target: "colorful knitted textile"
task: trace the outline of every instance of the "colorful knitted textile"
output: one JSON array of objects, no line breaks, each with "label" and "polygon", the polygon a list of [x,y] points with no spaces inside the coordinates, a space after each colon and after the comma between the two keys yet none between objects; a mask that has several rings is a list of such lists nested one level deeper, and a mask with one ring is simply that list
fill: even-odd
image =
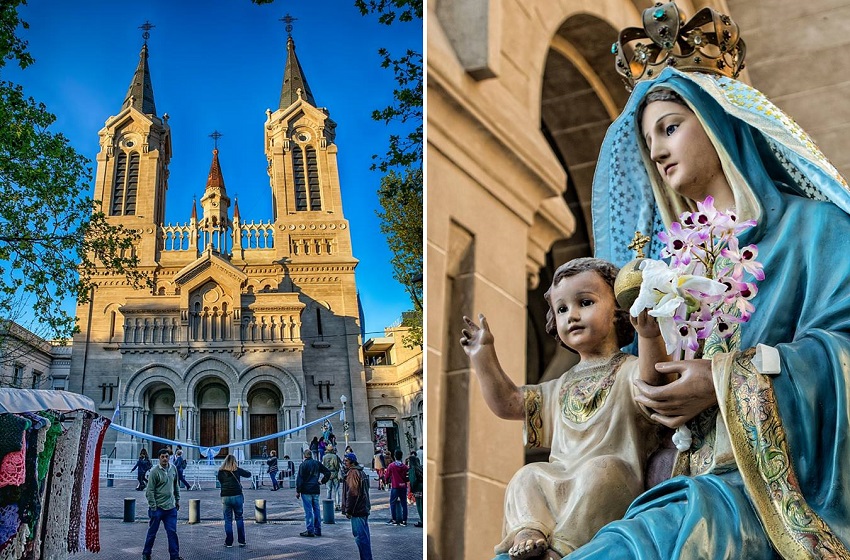
[{"label": "colorful knitted textile", "polygon": [[24,482],[20,499],[18,503],[21,522],[31,527],[37,518],[40,507],[40,500],[37,476],[38,442],[40,433],[47,424],[43,419],[38,418],[38,422],[33,421],[33,428],[27,431],[27,447],[25,463],[26,469]]},{"label": "colorful knitted textile", "polygon": [[83,493],[83,483],[86,476],[87,456],[90,452],[87,444],[94,414],[82,413],[83,423],[79,441],[79,449],[76,464],[73,470],[74,479],[70,509],[70,514],[68,518],[68,533],[67,550],[71,553],[79,552],[79,546],[80,528],[84,506],[83,501],[88,499],[88,495]]},{"label": "colorful knitted textile", "polygon": [[68,513],[71,508],[71,501],[74,484],[74,470],[76,466],[80,445],[80,436],[83,424],[83,415],[78,415],[71,425],[58,439],[53,457],[51,475],[48,480],[49,486],[43,507],[45,511],[40,529],[42,536],[42,560],[66,560],[68,556],[67,546],[68,528]]},{"label": "colorful knitted textile", "polygon": [[38,481],[44,481],[47,474],[54,451],[58,437],[62,434],[62,427],[58,415],[46,410],[45,412],[39,412],[39,415],[50,421],[51,425],[47,432],[43,451],[39,450],[38,469]]},{"label": "colorful knitted textile", "polygon": [[93,465],[92,474],[88,480],[90,485],[90,496],[85,515],[85,543],[81,542],[81,546],[92,552],[100,552],[99,529],[98,502],[100,459],[103,440],[110,422],[107,418],[100,415],[93,424],[91,433],[95,434],[92,461]]},{"label": "colorful knitted textile", "polygon": [[0,548],[4,548],[17,533],[20,524],[18,512],[18,507],[15,503],[0,508],[0,544]]},{"label": "colorful knitted textile", "polygon": [[29,421],[14,414],[0,414],[0,459],[10,452],[21,450],[21,445],[22,434],[29,426]]},{"label": "colorful knitted textile", "polygon": [[[21,442],[18,450],[7,453],[0,463],[0,487],[11,485],[18,486],[23,484],[25,479],[26,431],[17,434]],[[27,425],[30,422],[25,421]]]}]

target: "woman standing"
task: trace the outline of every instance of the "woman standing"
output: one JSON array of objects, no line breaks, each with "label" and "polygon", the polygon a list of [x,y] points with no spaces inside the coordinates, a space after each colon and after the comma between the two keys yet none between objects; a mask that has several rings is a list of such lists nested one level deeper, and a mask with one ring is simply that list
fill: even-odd
[{"label": "woman standing", "polygon": [[240,477],[250,478],[251,474],[247,471],[239,467],[234,455],[227,455],[220,469],[217,474],[217,478],[220,483],[225,532],[225,546],[229,548],[233,546],[233,521],[234,515],[236,520],[238,545],[242,547],[246,546],[243,513],[244,497]]},{"label": "woman standing", "polygon": [[138,484],[136,490],[139,491],[144,490],[146,486],[146,477],[147,473],[152,467],[152,463],[149,458],[146,449],[142,448],[139,454],[138,460],[130,472],[137,471],[137,476]]},{"label": "woman standing", "polygon": [[278,478],[278,470],[279,472],[277,453],[275,450],[272,450],[269,457],[266,462],[268,467],[266,472],[269,474],[272,484],[272,491],[276,491],[279,489]]}]

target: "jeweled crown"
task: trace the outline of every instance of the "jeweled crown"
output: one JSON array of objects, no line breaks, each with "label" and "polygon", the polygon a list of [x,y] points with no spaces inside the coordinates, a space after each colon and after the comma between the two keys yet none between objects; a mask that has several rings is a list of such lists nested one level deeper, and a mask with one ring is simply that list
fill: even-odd
[{"label": "jeweled crown", "polygon": [[634,27],[626,28],[621,31],[617,42],[612,45],[612,52],[616,57],[616,69],[623,76],[629,90],[639,81],[656,77],[666,66],[672,66],[680,70],[713,73],[735,78],[744,67],[745,43],[740,37],[738,25],[727,15],[721,14],[709,7],[702,8],[686,23],[684,16],[674,2],[656,4],[643,12],[643,28]]}]

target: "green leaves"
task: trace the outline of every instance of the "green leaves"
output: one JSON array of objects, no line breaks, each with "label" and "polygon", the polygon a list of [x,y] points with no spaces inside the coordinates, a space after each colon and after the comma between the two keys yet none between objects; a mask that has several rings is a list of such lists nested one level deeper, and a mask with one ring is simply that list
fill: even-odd
[{"label": "green leaves", "polygon": [[[146,282],[145,275],[135,270],[137,260],[132,249],[139,236],[119,225],[112,225],[87,194],[92,176],[88,160],[73,149],[65,136],[47,130],[56,119],[44,105],[25,95],[20,85],[0,80],[0,316],[6,319],[20,317],[30,305],[35,316],[26,319],[40,324],[49,331],[44,335],[65,339],[76,331],[76,319],[60,308],[66,299],[73,298],[82,303],[89,301],[98,265],[106,266],[109,274],[123,274],[128,282],[137,286]],[[0,55],[3,60],[16,59],[23,68],[33,61],[25,51],[26,43],[15,37],[18,2],[0,6]]]},{"label": "green leaves", "polygon": [[422,335],[423,285],[422,281],[423,261],[423,175],[421,167],[402,172],[390,171],[382,179],[378,195],[383,211],[377,212],[381,222],[381,230],[387,237],[388,245],[393,254],[391,261],[394,268],[393,276],[405,287],[414,306],[414,313],[404,315],[403,325],[411,327],[411,334],[405,340],[405,345],[422,345]]}]

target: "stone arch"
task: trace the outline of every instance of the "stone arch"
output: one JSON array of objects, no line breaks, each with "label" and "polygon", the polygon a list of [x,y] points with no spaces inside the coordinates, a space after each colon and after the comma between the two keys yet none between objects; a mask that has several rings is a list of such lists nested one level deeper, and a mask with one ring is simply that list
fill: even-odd
[{"label": "stone arch", "polygon": [[184,376],[184,385],[185,394],[180,396],[188,400],[193,400],[197,392],[199,384],[209,377],[216,377],[222,381],[228,388],[230,396],[230,405],[236,406],[237,402],[233,400],[234,396],[240,393],[238,385],[238,375],[234,368],[222,360],[212,357],[208,357],[200,360],[189,367]]},{"label": "stone arch", "polygon": [[619,29],[639,22],[643,2],[622,0],[618,3],[610,0],[580,11],[575,7],[554,18],[549,27],[550,39],[541,57],[543,61],[539,78],[541,132],[566,173],[567,180],[562,192],[564,201],[576,219],[575,230],[571,236],[554,242],[527,298],[527,322],[526,383],[535,383],[567,370],[576,362],[573,355],[559,346],[556,340],[545,333],[545,319],[548,306],[542,295],[549,288],[557,264],[579,257],[592,255],[592,234],[591,219],[592,181],[600,146],[610,123],[617,117],[628,98],[628,94],[616,69],[611,52],[611,44],[616,41]]},{"label": "stone arch", "polygon": [[373,408],[371,412],[371,417],[377,419],[377,418],[398,419],[399,415],[400,415],[398,410],[395,406],[389,405],[380,405]]},{"label": "stone arch", "polygon": [[140,369],[129,378],[121,392],[121,400],[122,404],[132,407],[140,407],[144,405],[144,397],[148,389],[157,384],[163,384],[169,386],[174,392],[176,398],[180,399],[179,392],[181,375],[173,369],[167,366],[160,364],[151,364]]},{"label": "stone arch", "polygon": [[239,374],[238,381],[241,387],[238,397],[247,403],[249,394],[256,386],[265,383],[277,388],[281,397],[281,407],[300,406],[303,399],[303,390],[293,375],[284,369],[271,364],[258,364],[248,368]]}]

